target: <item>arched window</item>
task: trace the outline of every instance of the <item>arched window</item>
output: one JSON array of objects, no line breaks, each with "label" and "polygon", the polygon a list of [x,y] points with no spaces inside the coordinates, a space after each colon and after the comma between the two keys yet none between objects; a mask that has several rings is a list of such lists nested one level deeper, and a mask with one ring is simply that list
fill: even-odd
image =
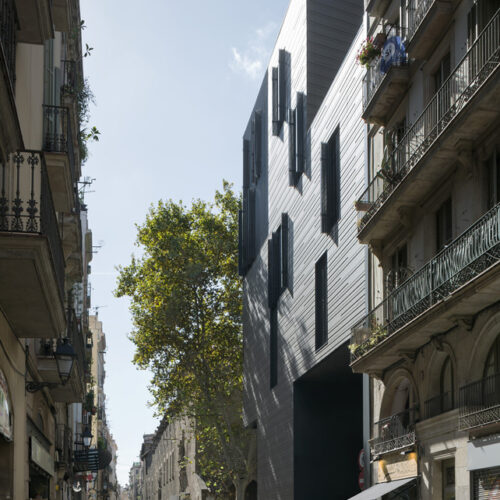
[{"label": "arched window", "polygon": [[245,492],[245,500],[257,500],[257,482],[255,481],[251,481],[247,486]]},{"label": "arched window", "polygon": [[441,374],[440,383],[441,405],[441,412],[449,411],[454,408],[454,379],[453,366],[449,355],[444,362],[442,367]]},{"label": "arched window", "polygon": [[500,372],[500,336],[498,336],[495,341],[490,350],[487,358],[484,373],[484,379]]}]

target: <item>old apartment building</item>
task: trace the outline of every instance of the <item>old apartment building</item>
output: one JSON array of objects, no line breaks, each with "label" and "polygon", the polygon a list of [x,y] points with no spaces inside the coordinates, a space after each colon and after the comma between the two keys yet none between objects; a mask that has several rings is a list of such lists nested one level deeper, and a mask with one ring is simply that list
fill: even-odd
[{"label": "old apartment building", "polygon": [[356,62],[356,51],[364,36],[362,24],[362,1],[291,0],[290,4],[243,138],[243,209],[240,215],[240,272],[244,278],[244,413],[246,424],[257,429],[257,475],[248,486],[248,498],[275,499],[348,498],[358,491],[358,455],[363,447],[362,403],[363,399],[362,377],[351,372],[347,344],[352,323],[366,311],[365,249],[357,243],[354,201],[364,184],[364,162],[365,126],[359,118],[362,97],[361,84],[364,71]]},{"label": "old apartment building", "polygon": [[81,39],[81,22],[78,0],[61,0],[33,2],[2,0],[0,4],[0,355],[0,498],[23,500],[29,498],[66,499],[82,496],[87,472],[105,465],[101,462],[89,463],[89,449],[85,445],[85,427],[91,423],[82,404],[90,376],[90,346],[87,340],[89,296],[88,277],[92,255],[92,238],[87,222],[87,210],[78,187],[85,150],[80,133],[83,77]]},{"label": "old apartment building", "polygon": [[[321,2],[292,0],[243,139],[243,209],[240,216],[240,273],[244,276],[245,422],[257,429],[257,498],[441,498],[491,498],[500,487],[500,282],[496,272],[499,256],[500,147],[499,120],[500,4],[495,0],[364,0],[365,21],[357,36],[360,2]],[[346,338],[350,335],[350,362],[346,357]],[[364,374],[363,383],[345,368],[350,364],[354,374]],[[359,493],[357,478],[363,479],[365,492]],[[356,459],[363,446],[364,458]]]},{"label": "old apartment building", "polygon": [[500,2],[494,0],[411,1],[365,0],[369,35],[382,52],[369,63],[363,81],[362,116],[368,125],[367,157],[368,185],[357,201],[359,241],[370,248],[369,269],[370,310],[366,316],[352,325],[351,358],[353,371],[371,375],[370,389],[372,484],[380,483],[356,498],[376,498],[396,489],[405,490],[405,498],[481,499],[497,497],[500,484],[500,204],[500,78]]}]

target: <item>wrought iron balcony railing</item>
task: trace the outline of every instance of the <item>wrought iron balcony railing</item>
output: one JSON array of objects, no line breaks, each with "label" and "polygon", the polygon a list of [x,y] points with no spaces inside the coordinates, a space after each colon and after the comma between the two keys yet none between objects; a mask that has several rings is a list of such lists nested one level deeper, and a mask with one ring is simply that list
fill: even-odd
[{"label": "wrought iron balcony railing", "polygon": [[500,372],[490,376],[474,382],[460,388],[459,399],[459,429],[464,430],[493,423],[500,422]]},{"label": "wrought iron balcony railing", "polygon": [[454,409],[454,398],[452,392],[447,392],[438,395],[426,401],[424,407],[424,418],[431,418],[451,410]]},{"label": "wrought iron balcony railing", "polygon": [[44,132],[43,149],[47,152],[66,153],[68,157],[72,183],[76,183],[76,167],[71,122],[68,108],[61,106],[43,105],[44,115]]},{"label": "wrought iron balcony railing", "polygon": [[374,177],[365,191],[357,202],[359,209],[366,212],[359,222],[359,231],[363,230],[368,223],[402,181],[405,176],[414,168],[451,123],[499,66],[500,62],[500,12],[498,10],[448,78],[436,93],[419,117],[408,130],[399,143],[390,154],[388,160],[379,173]]},{"label": "wrought iron balcony railing", "polygon": [[[382,69],[382,59],[380,55],[367,69],[367,71],[363,79],[363,110],[366,110],[377,90],[378,90],[390,71],[391,67],[404,67],[408,65],[408,59],[405,53],[393,58],[391,66],[384,71]],[[399,36],[403,39],[406,34],[406,28],[398,27],[391,27],[389,31],[384,35],[388,37],[395,36]]]},{"label": "wrought iron balcony railing", "polygon": [[13,154],[7,164],[0,162],[0,232],[34,234],[45,236],[48,242],[60,295],[62,302],[64,294],[64,281],[65,265],[61,240],[59,232],[58,222],[55,211],[50,188],[43,154],[37,151],[25,151]]},{"label": "wrought iron balcony railing", "polygon": [[354,361],[365,354],[382,341],[445,298],[500,260],[500,202],[413,275],[392,292],[364,318],[351,328],[351,360]]},{"label": "wrought iron balcony railing", "polygon": [[15,76],[16,42],[16,33],[18,26],[17,15],[15,5],[13,0],[0,0],[0,49],[2,52],[3,58],[7,67],[9,79],[14,92]]},{"label": "wrought iron balcony railing", "polygon": [[430,9],[435,2],[436,4],[436,0],[408,0],[407,5],[408,31],[408,39],[410,40],[413,36],[425,18]]},{"label": "wrought iron balcony railing", "polygon": [[375,435],[371,441],[372,453],[378,455],[403,449],[410,447],[415,444],[415,425],[418,415],[418,408],[414,407],[404,411],[383,419],[374,424],[374,431]]}]

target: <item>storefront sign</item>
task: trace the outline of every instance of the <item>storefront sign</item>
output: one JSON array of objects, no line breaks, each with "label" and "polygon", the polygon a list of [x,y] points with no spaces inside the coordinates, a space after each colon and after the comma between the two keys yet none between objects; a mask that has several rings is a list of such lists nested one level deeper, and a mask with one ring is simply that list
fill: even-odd
[{"label": "storefront sign", "polygon": [[0,369],[0,432],[6,439],[10,441],[13,437],[12,420],[12,416],[9,401],[9,396],[7,384],[5,377],[2,371]]},{"label": "storefront sign", "polygon": [[48,450],[38,441],[35,437],[31,436],[31,461],[40,467],[49,474],[53,476],[54,474],[54,461]]}]

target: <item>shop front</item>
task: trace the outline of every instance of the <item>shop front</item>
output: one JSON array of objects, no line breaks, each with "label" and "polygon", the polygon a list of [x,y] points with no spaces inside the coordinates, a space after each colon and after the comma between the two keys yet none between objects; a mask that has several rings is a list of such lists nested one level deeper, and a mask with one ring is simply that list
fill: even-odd
[{"label": "shop front", "polygon": [[51,483],[54,477],[54,460],[50,453],[50,445],[32,434],[30,438],[29,490],[29,498],[37,500],[50,500],[51,496]]}]

